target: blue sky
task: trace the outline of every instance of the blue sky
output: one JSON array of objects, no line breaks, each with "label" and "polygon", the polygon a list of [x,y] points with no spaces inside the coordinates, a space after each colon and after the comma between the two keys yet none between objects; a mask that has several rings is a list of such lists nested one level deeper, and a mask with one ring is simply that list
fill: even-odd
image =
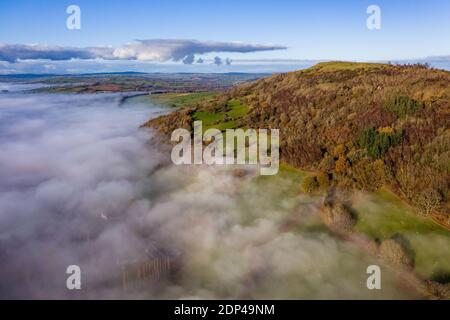
[{"label": "blue sky", "polygon": [[[419,58],[429,56],[450,55],[450,0],[392,0],[388,1],[374,0],[313,0],[307,1],[291,0],[243,0],[239,1],[201,0],[180,1],[172,0],[128,0],[124,1],[82,0],[65,1],[61,0],[1,0],[0,5],[0,44],[43,44],[53,46],[87,47],[103,45],[117,47],[139,39],[193,39],[201,41],[239,41],[256,44],[272,44],[286,46],[287,50],[279,50],[243,53],[228,53],[220,55],[235,60],[248,59],[252,60],[267,59],[299,59],[380,60],[393,60]],[[82,30],[67,30],[66,25],[66,7],[76,3],[81,9]],[[367,6],[375,4],[381,8],[382,30],[370,30],[366,28]],[[212,59],[217,53],[213,52],[202,55],[207,59]]]}]

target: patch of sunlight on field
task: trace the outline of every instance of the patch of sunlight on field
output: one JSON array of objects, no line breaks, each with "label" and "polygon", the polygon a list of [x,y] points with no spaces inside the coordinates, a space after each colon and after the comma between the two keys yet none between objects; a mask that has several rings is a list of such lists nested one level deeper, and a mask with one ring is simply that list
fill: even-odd
[{"label": "patch of sunlight on field", "polygon": [[397,233],[404,235],[410,241],[415,253],[415,267],[418,272],[429,277],[435,277],[444,273],[450,274],[450,232],[429,219],[421,217],[414,213],[409,207],[387,190],[382,190],[374,194],[368,195],[358,195],[353,202],[353,207],[357,213],[358,219],[356,230],[365,234],[373,239],[386,239]]}]

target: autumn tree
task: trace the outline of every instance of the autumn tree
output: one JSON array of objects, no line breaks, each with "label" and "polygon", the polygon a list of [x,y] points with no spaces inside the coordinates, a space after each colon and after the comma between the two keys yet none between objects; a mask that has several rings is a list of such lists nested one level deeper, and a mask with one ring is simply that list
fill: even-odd
[{"label": "autumn tree", "polygon": [[429,215],[440,206],[441,202],[442,202],[442,198],[439,192],[434,189],[430,188],[428,188],[420,192],[415,202],[419,208],[420,208],[424,215]]}]

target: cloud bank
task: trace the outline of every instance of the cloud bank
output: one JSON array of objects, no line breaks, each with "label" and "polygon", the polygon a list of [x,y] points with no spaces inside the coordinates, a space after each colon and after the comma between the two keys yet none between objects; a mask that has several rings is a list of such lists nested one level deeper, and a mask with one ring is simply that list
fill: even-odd
[{"label": "cloud bank", "polygon": [[[351,244],[342,242],[317,228],[317,221],[308,221],[312,199],[295,195],[286,196],[286,191],[296,187],[296,183],[289,184],[280,176],[265,183],[252,180],[251,171],[246,178],[235,177],[227,168],[177,167],[166,165],[162,156],[149,141],[151,132],[137,129],[139,124],[162,111],[158,108],[135,104],[117,105],[118,95],[39,95],[14,93],[0,94],[0,224],[0,298],[88,298],[162,298],[167,299],[190,298],[308,299],[321,298],[388,298],[405,296],[395,288],[389,273],[383,274],[383,290],[366,290],[366,265],[374,263],[366,254]],[[125,263],[146,263],[162,256],[173,257],[176,272],[170,277],[152,281],[141,279],[136,287],[123,291],[122,273]],[[75,264],[82,269],[82,291],[75,292],[66,289],[66,267]],[[300,225],[303,231],[297,228],[280,232],[280,224],[293,213],[306,217]]]},{"label": "cloud bank", "polygon": [[[282,46],[242,43],[244,42],[227,42],[205,41],[174,39],[152,39],[150,40],[141,40],[118,47],[114,48],[110,47],[89,47],[83,48],[35,45],[25,45],[21,44],[9,45],[8,44],[0,45],[0,61],[6,61],[12,63],[23,60],[50,60],[59,61],[75,59],[135,60],[140,61],[152,61],[161,62],[174,61],[176,62],[181,61],[185,64],[193,64],[197,56],[214,52],[241,53],[245,53],[286,49],[286,47]],[[227,59],[230,64],[232,60]]]},{"label": "cloud bank", "polygon": [[90,47],[84,48],[64,47],[40,45],[27,45],[15,44],[13,45],[0,45],[0,60],[14,63],[20,60],[46,60],[61,61],[75,59],[94,59],[98,58],[109,59],[113,59],[113,49],[104,47]]}]

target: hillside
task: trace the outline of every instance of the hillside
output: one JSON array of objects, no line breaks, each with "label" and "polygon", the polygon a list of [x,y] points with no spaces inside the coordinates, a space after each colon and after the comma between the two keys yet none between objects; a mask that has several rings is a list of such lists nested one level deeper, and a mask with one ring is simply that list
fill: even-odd
[{"label": "hillside", "polygon": [[306,70],[276,75],[236,87],[226,93],[183,108],[173,113],[145,123],[166,136],[179,127],[191,128],[193,120],[208,120],[208,127],[229,128],[237,127],[254,128],[280,128],[280,152],[282,161],[292,166],[316,172],[316,176],[306,181],[308,190],[325,190],[333,185],[341,189],[359,189],[373,191],[384,185],[395,192],[425,215],[432,215],[445,225],[449,223],[450,145],[450,73],[420,65],[400,66],[393,65],[338,62],[321,63]]}]

